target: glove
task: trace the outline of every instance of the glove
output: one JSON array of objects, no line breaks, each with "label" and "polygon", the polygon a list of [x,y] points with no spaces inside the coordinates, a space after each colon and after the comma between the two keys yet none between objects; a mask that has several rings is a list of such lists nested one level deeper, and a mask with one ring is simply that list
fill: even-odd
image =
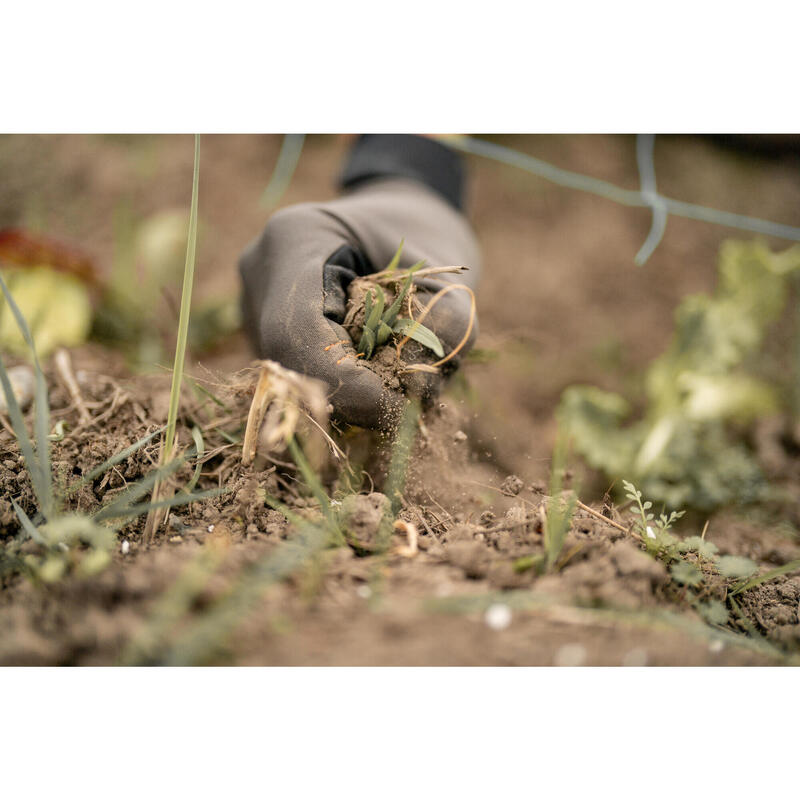
[{"label": "glove", "polygon": [[[342,326],[346,311],[348,286],[352,279],[385,269],[403,239],[404,245],[399,267],[404,270],[423,258],[428,266],[464,265],[470,267],[467,273],[442,275],[417,281],[419,301],[451,282],[474,286],[478,278],[479,254],[473,231],[455,203],[453,172],[435,168],[458,156],[437,142],[417,137],[364,137],[370,147],[356,148],[342,183],[351,191],[332,201],[291,206],[274,214],[260,236],[244,251],[239,264],[243,285],[243,315],[246,329],[260,357],[272,359],[289,368],[327,383],[334,416],[343,422],[373,429],[392,429],[404,404],[402,393],[388,388],[355,354],[354,344]],[[447,354],[457,346],[467,331],[472,306],[468,293],[456,290],[444,295],[423,322],[438,335]],[[422,393],[431,396],[437,392],[440,376],[420,372]],[[412,140],[411,155],[391,146],[389,139]],[[463,352],[473,343],[477,330],[475,325]]]}]

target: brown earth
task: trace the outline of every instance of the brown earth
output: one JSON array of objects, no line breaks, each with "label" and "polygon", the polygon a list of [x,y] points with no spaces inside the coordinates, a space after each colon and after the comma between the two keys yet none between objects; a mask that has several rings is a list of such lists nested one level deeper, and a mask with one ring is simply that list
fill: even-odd
[{"label": "brown earth", "polygon": [[[341,664],[783,664],[797,650],[800,579],[786,575],[740,596],[746,621],[723,630],[705,625],[658,564],[624,530],[629,520],[600,502],[604,485],[587,474],[582,481],[584,502],[598,500],[595,514],[578,509],[557,574],[535,578],[535,570],[515,571],[515,560],[541,552],[543,495],[552,443],[552,416],[562,388],[578,380],[617,390],[635,386],[635,373],[669,341],[672,311],[686,293],[713,287],[717,246],[731,232],[701,223],[671,218],[664,241],[644,269],[633,266],[633,256],[647,233],[648,214],[551,186],[514,170],[475,160],[472,165],[472,216],[484,249],[486,267],[478,295],[481,332],[478,347],[496,356],[466,365],[440,403],[426,413],[411,460],[401,516],[419,529],[419,554],[407,555],[407,532],[395,531],[388,554],[359,557],[350,546],[317,552],[285,581],[275,580],[275,561],[285,557],[288,527],[283,516],[262,502],[266,492],[314,520],[319,507],[280,466],[256,474],[241,468],[237,448],[213,431],[241,432],[253,382],[248,347],[238,334],[190,370],[227,402],[225,413],[193,392],[185,391],[180,436],[188,447],[190,423],[211,426],[199,488],[230,487],[227,495],[173,511],[166,531],[146,545],[140,519],[123,528],[112,565],[92,578],[74,574],[48,585],[7,576],[0,597],[0,663],[79,664],[144,663]],[[49,233],[81,244],[107,269],[113,252],[112,209],[125,200],[141,215],[187,203],[191,171],[191,141],[186,137],[0,137],[0,226],[35,222]],[[91,344],[72,353],[75,373],[93,421],[82,428],[74,402],[50,365],[47,369],[54,419],[69,422],[66,438],[53,444],[54,473],[65,483],[164,423],[169,375],[132,375],[114,352]],[[267,218],[257,202],[278,149],[276,137],[208,137],[204,137],[200,213],[203,232],[198,263],[198,298],[237,293],[237,253]],[[660,189],[671,196],[800,226],[800,171],[797,158],[757,159],[696,138],[670,137],[658,143]],[[800,543],[791,516],[766,509],[728,510],[711,518],[708,537],[725,553],[748,555],[766,569],[800,557]],[[637,182],[632,137],[511,137],[509,144],[559,164],[634,188]],[[311,137],[283,203],[330,196],[343,145],[337,137]],[[33,494],[9,432],[0,433],[0,537],[17,533],[10,495],[33,514]],[[89,510],[143,476],[158,458],[153,443],[77,494],[71,509]],[[352,511],[366,541],[374,534],[382,498],[363,494]],[[342,436],[339,443],[354,459],[370,445],[362,436]],[[790,334],[777,328],[773,341],[777,371]],[[699,533],[691,520],[678,533]]]}]

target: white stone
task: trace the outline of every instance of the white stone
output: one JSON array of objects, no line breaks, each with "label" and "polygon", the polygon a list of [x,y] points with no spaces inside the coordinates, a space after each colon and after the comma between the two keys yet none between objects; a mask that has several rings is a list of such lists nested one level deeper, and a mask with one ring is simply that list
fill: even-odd
[{"label": "white stone", "polygon": [[503,630],[509,627],[512,617],[511,609],[505,604],[497,603],[490,606],[486,611],[484,617],[485,623],[493,630]]}]

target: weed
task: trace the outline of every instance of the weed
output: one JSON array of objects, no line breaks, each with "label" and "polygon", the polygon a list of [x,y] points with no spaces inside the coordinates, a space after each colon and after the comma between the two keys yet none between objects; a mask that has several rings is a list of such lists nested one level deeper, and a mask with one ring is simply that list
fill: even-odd
[{"label": "weed", "polygon": [[397,288],[396,297],[387,309],[386,304],[386,296],[381,286],[377,285],[366,293],[364,304],[364,324],[356,352],[368,360],[376,349],[384,345],[394,333],[416,340],[432,351],[440,358],[444,356],[442,344],[433,332],[418,321],[399,316],[404,300],[413,296],[413,278],[415,273],[423,267],[425,261],[420,261],[401,273],[396,272],[403,247],[402,241],[398,249],[384,272],[386,277],[394,281]]},{"label": "weed", "polygon": [[[196,251],[199,184],[200,135],[196,134],[194,140],[194,159],[191,203],[179,321],[167,423],[160,459],[161,466],[171,461],[174,452],[177,418],[183,375],[190,314]],[[149,540],[161,521],[160,506],[153,505],[147,519],[144,532],[145,540]],[[152,499],[155,504],[160,500],[161,486],[157,481],[153,488]]]},{"label": "weed", "polygon": [[[757,565],[748,558],[730,555],[718,556],[718,547],[705,539],[705,529],[701,536],[693,536],[680,540],[669,532],[675,522],[683,516],[684,512],[673,512],[668,516],[662,513],[657,519],[652,511],[652,501],[643,499],[642,493],[630,481],[623,481],[626,496],[634,505],[635,524],[647,549],[648,553],[668,566],[671,580],[678,586],[684,589],[685,597],[709,624],[720,625],[727,623],[728,613],[723,604],[716,599],[707,595],[713,583],[725,583],[730,590],[730,596],[792,569],[792,564],[768,573],[760,579],[747,580],[757,571]],[[737,586],[727,583],[736,579],[741,581]]]},{"label": "weed", "polygon": [[570,420],[576,447],[591,465],[616,479],[624,475],[634,478],[648,496],[672,509],[689,505],[704,510],[726,504],[751,502],[766,496],[766,482],[752,454],[732,432],[732,426],[741,426],[780,407],[775,387],[747,373],[743,366],[759,352],[769,324],[778,318],[785,306],[790,275],[800,272],[800,246],[781,253],[772,253],[761,243],[728,242],[721,247],[719,262],[719,286],[713,295],[697,295],[686,298],[677,309],[675,334],[671,345],[648,369],[646,376],[647,407],[643,419],[623,427],[631,406],[622,396],[586,386],[572,386],[564,393],[560,407]]},{"label": "weed", "polygon": [[674,541],[674,537],[669,536],[668,532],[677,521],[685,515],[685,511],[672,511],[669,516],[662,512],[657,519],[652,511],[653,504],[650,500],[643,501],[642,494],[631,482],[623,479],[622,483],[625,490],[627,499],[635,503],[638,510],[638,516],[635,521],[638,532],[649,549],[656,550],[660,547],[670,546]]}]

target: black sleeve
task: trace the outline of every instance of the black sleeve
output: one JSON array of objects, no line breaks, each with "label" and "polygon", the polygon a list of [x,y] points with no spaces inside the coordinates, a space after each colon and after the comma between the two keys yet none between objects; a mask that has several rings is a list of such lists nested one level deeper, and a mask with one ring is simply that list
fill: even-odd
[{"label": "black sleeve", "polygon": [[422,136],[403,134],[366,134],[359,137],[350,152],[339,180],[340,189],[351,189],[364,182],[378,178],[396,176],[416,179],[436,191],[458,210],[464,210],[464,166],[462,156],[441,142]]}]

